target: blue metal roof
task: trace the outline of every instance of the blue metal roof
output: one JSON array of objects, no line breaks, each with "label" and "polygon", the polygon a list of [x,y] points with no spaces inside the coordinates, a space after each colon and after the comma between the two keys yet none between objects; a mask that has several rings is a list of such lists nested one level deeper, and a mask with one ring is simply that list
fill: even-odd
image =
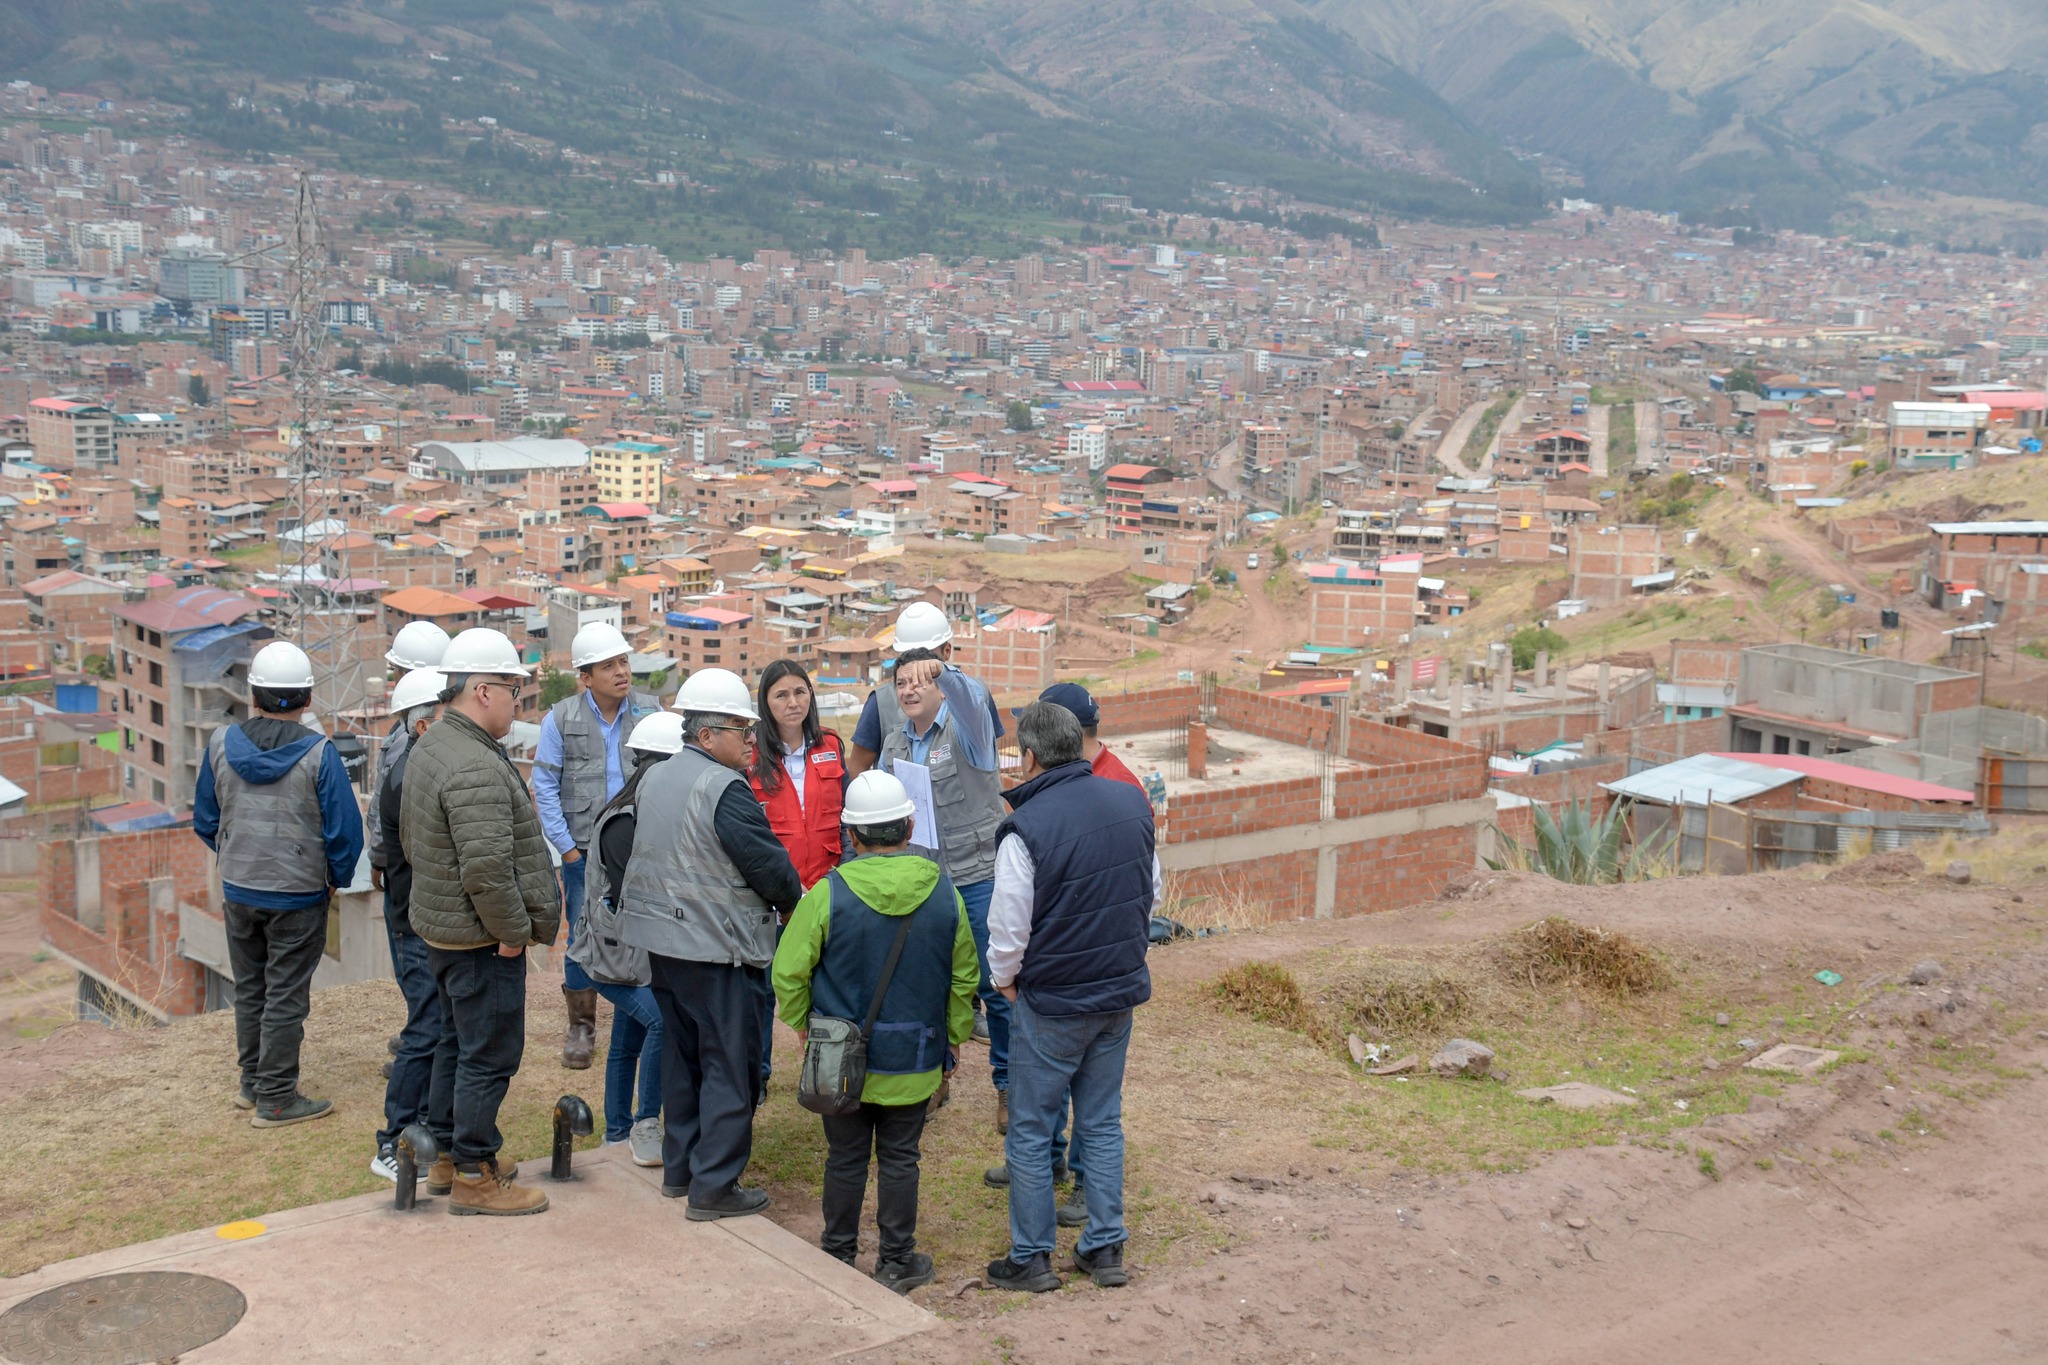
[{"label": "blue metal roof", "polygon": [[229,624],[207,627],[190,633],[174,641],[173,649],[191,651],[202,650],[221,640],[248,633],[260,628],[261,622],[246,620]]}]

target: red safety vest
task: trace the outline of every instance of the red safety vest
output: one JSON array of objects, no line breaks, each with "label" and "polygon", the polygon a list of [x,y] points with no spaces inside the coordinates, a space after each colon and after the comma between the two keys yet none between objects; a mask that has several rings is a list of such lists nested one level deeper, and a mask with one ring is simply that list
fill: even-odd
[{"label": "red safety vest", "polygon": [[764,808],[772,830],[787,850],[804,887],[809,889],[840,863],[842,847],[841,823],[845,761],[841,741],[837,733],[827,729],[805,756],[807,767],[805,790],[809,803],[800,802],[794,785],[784,776],[772,792],[765,791],[758,777],[749,772],[749,782]]}]

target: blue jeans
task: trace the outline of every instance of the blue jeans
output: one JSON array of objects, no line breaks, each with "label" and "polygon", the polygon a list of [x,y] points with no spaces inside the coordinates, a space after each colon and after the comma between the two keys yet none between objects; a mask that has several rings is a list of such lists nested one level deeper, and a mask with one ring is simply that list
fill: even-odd
[{"label": "blue jeans", "polygon": [[425,1120],[434,1055],[441,1033],[441,1012],[438,986],[428,963],[426,942],[415,934],[392,932],[387,914],[387,932],[395,977],[407,1007],[407,1020],[401,1033],[384,1101],[384,1125],[375,1136],[379,1148],[394,1144],[405,1127]]},{"label": "blue jeans", "polygon": [[566,956],[567,947],[573,946],[580,923],[585,891],[588,855],[573,862],[564,862],[560,868],[568,935],[563,947],[564,988],[570,990],[589,990],[596,985],[580,965]]},{"label": "blue jeans", "polygon": [[659,1009],[650,987],[593,982],[594,989],[615,1008],[607,1055],[604,1105],[606,1142],[625,1141],[634,1122],[659,1116],[661,1105],[661,1074],[662,1028]]},{"label": "blue jeans", "polygon": [[1011,1005],[992,985],[987,959],[989,943],[988,914],[994,884],[991,880],[956,887],[963,901],[974,941],[981,974],[978,995],[984,1007],[990,1038],[990,1066],[994,1088],[1003,1092],[1009,1088],[1009,1061],[1011,1026]]},{"label": "blue jeans", "polygon": [[1010,1113],[1005,1152],[1010,1175],[1011,1260],[1021,1262],[1054,1249],[1056,1214],[1050,1141],[1064,1099],[1071,1090],[1075,1139],[1086,1146],[1088,1167],[1082,1188],[1089,1216],[1076,1250],[1085,1253],[1126,1241],[1122,1205],[1124,1137],[1121,1121],[1121,1089],[1132,1025],[1132,1011],[1072,1016],[1040,1016],[1021,998],[1014,1004],[1011,1023],[1015,1049],[1009,1087]]},{"label": "blue jeans", "polygon": [[[760,1072],[761,1095],[765,1095],[766,1089],[772,1074],[772,1053],[777,1001],[773,991],[770,972],[763,972],[758,984],[759,1002],[762,1015],[762,1042]],[[785,926],[779,923],[776,927],[776,944],[778,949]]]}]

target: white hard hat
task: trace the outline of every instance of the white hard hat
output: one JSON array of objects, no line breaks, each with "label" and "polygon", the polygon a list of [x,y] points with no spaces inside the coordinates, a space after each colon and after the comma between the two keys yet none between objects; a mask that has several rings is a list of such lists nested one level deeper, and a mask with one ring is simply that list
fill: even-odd
[{"label": "white hard hat", "polygon": [[683,718],[675,712],[656,712],[641,719],[634,727],[627,740],[627,748],[658,754],[675,755],[684,747]]},{"label": "white hard hat", "polygon": [[847,788],[843,803],[842,820],[844,824],[860,827],[886,824],[913,815],[914,806],[900,780],[891,774],[876,770],[869,770],[854,778]]},{"label": "white hard hat", "polygon": [[936,649],[951,642],[953,637],[950,625],[941,609],[931,603],[918,601],[904,607],[897,618],[893,651],[899,654],[918,648]]},{"label": "white hard hat", "polygon": [[440,664],[451,639],[443,628],[429,621],[414,621],[403,626],[396,634],[384,659],[393,666],[406,669],[437,668]]},{"label": "white hard hat", "polygon": [[631,653],[631,646],[618,628],[606,622],[596,622],[584,626],[574,636],[571,647],[571,665],[578,670]]},{"label": "white hard hat", "polygon": [[517,649],[505,634],[492,628],[474,627],[463,631],[451,640],[440,665],[441,671],[449,675],[481,674],[520,677],[529,677],[529,669],[521,662]]},{"label": "white hard hat", "polygon": [[307,654],[298,646],[285,641],[273,641],[258,651],[252,660],[249,673],[249,685],[277,691],[289,691],[311,688],[315,682],[311,662]]},{"label": "white hard hat", "polygon": [[390,697],[389,710],[394,715],[401,714],[414,708],[438,702],[447,685],[447,675],[438,669],[428,668],[416,668],[405,674],[394,687]]},{"label": "white hard hat", "polygon": [[706,668],[693,673],[681,684],[673,706],[674,711],[685,713],[708,713],[734,716],[751,721],[760,719],[752,696],[744,681],[736,674],[723,668]]}]

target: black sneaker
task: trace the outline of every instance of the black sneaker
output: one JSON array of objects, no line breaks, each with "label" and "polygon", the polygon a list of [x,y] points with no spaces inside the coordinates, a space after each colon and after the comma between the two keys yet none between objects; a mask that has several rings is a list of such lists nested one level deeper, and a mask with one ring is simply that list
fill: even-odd
[{"label": "black sneaker", "polygon": [[731,1190],[702,1202],[692,1199],[686,1204],[685,1217],[692,1221],[712,1221],[725,1218],[746,1216],[761,1213],[770,1206],[770,1198],[766,1191],[741,1187],[736,1185]]},{"label": "black sneaker", "polygon": [[1101,1288],[1122,1287],[1128,1284],[1128,1274],[1122,1264],[1123,1243],[1100,1247],[1093,1252],[1085,1253],[1077,1248],[1072,1257],[1073,1269],[1089,1274],[1095,1285]]},{"label": "black sneaker", "polygon": [[[984,1183],[993,1188],[1007,1188],[1011,1182],[1007,1164],[1003,1163],[987,1169],[983,1177]],[[1059,1164],[1054,1167],[1053,1173],[1055,1185],[1064,1184],[1070,1179],[1071,1173],[1069,1167],[1064,1164]]]},{"label": "black sneaker", "polygon": [[257,1101],[253,1092],[247,1084],[243,1084],[239,1088],[233,1104],[236,1109],[244,1111],[253,1111],[256,1107]]},{"label": "black sneaker", "polygon": [[900,1294],[906,1294],[911,1290],[932,1282],[935,1274],[933,1259],[923,1252],[912,1252],[906,1257],[883,1262],[877,1266],[873,1278],[884,1287]]},{"label": "black sneaker", "polygon": [[1037,1252],[1025,1263],[1020,1264],[1005,1256],[990,1262],[985,1273],[985,1281],[990,1288],[1035,1293],[1048,1292],[1061,1288],[1063,1283],[1051,1267],[1049,1254]]},{"label": "black sneaker", "polygon": [[1086,1226],[1088,1219],[1088,1211],[1083,1189],[1078,1183],[1072,1190],[1066,1200],[1059,1205],[1056,1212],[1057,1226],[1070,1228]]},{"label": "black sneaker", "polygon": [[259,1100],[251,1119],[251,1126],[258,1128],[269,1128],[286,1126],[325,1117],[334,1111],[331,1101],[310,1099],[295,1093],[282,1103],[275,1104]]}]

